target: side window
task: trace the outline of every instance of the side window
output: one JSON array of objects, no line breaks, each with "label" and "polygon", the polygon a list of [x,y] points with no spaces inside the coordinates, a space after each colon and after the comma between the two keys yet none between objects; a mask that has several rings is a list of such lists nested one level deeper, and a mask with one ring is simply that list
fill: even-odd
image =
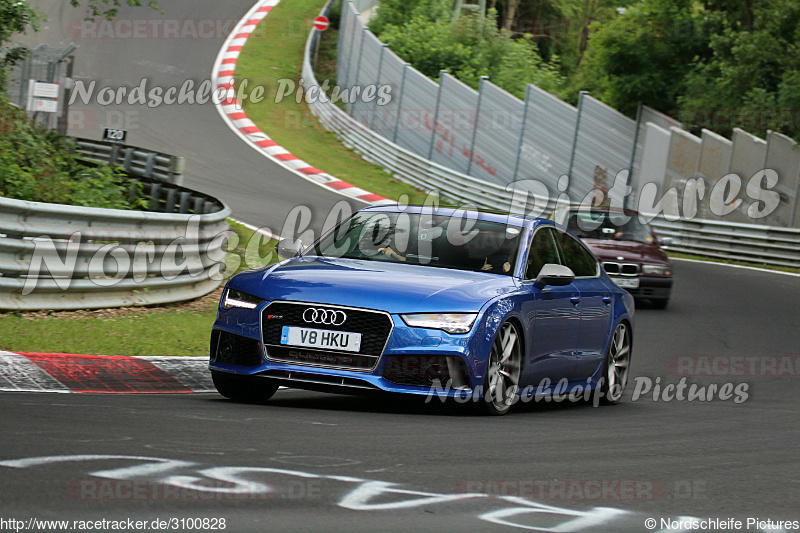
[{"label": "side window", "polygon": [[581,244],[581,243],[567,233],[560,233],[559,238],[561,248],[566,266],[573,270],[576,277],[592,277],[596,275],[598,267],[597,262],[593,255],[585,248]]},{"label": "side window", "polygon": [[560,264],[557,246],[554,237],[554,232],[549,228],[540,228],[535,234],[533,238],[528,256],[527,265],[525,276],[526,279],[535,279],[539,273],[543,265],[549,263]]}]

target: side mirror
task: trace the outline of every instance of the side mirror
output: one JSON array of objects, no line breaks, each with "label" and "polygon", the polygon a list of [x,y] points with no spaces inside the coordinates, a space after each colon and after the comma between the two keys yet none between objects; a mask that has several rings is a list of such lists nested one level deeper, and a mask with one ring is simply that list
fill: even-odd
[{"label": "side mirror", "polygon": [[301,240],[287,239],[281,239],[276,246],[276,250],[279,256],[287,259],[298,256],[302,252],[305,247]]},{"label": "side mirror", "polygon": [[543,265],[536,279],[536,282],[546,286],[546,285],[557,286],[563,286],[571,284],[575,277],[574,272],[569,268],[565,266],[556,264],[550,263]]},{"label": "side mirror", "polygon": [[671,246],[674,242],[672,237],[662,237],[659,244],[663,246]]}]

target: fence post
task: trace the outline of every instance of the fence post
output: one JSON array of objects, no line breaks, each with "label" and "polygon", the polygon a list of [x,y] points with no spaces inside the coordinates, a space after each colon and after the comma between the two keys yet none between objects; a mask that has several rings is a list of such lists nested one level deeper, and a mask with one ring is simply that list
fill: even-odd
[{"label": "fence post", "polygon": [[170,158],[169,174],[170,178],[170,182],[175,185],[181,186],[183,183],[183,174],[185,170],[185,158],[181,156],[174,156]]},{"label": "fence post", "polygon": [[789,226],[793,228],[797,228],[800,221],[797,220],[798,212],[800,212],[800,167],[797,171],[796,187],[790,220]]},{"label": "fence post", "polygon": [[30,53],[26,58],[23,64],[20,82],[20,95],[19,106],[27,112],[28,108],[28,99],[29,81],[31,77],[31,67],[32,59]]},{"label": "fence post", "polygon": [[[581,117],[584,97],[589,94],[588,91],[580,91],[577,112],[575,131],[573,139],[573,143],[567,175],[571,182],[572,178],[572,174],[574,163],[577,146],[578,136],[580,128]],[[570,184],[568,184],[567,188],[564,192],[568,194]]]},{"label": "fence post", "polygon": [[411,66],[409,63],[405,63],[403,69],[400,87],[399,92],[400,90],[397,113],[396,112],[395,128],[393,134],[392,142],[396,143],[401,117],[401,112],[405,85],[406,75],[408,71]]},{"label": "fence post", "polygon": [[438,120],[438,115],[440,103],[443,84],[443,74],[448,73],[448,70],[440,70],[439,75],[439,87],[437,93],[437,98],[434,113],[434,117],[432,125],[432,130],[429,151],[427,159],[430,160],[432,159],[435,142],[436,124]]},{"label": "fence post", "polygon": [[530,84],[526,85],[526,91],[523,110],[523,115],[519,139],[518,144],[513,177],[513,181],[517,181],[518,174],[520,163],[527,117],[529,106],[529,101],[531,97]]},{"label": "fence post", "polygon": [[471,140],[470,155],[468,160],[467,175],[471,175],[472,162],[474,158],[474,149],[476,140],[476,136],[479,120],[483,90],[482,90],[484,82],[488,79],[488,76],[480,76],[478,92],[478,99],[476,109],[476,113]]},{"label": "fence post", "polygon": [[382,48],[381,50],[377,72],[375,84],[376,88],[376,95],[373,108],[373,114],[372,119],[369,123],[369,128],[374,129],[374,124],[375,118],[378,113],[378,103],[377,90],[380,84],[381,75],[383,62],[385,53],[388,48],[388,45],[384,43],[381,43]]},{"label": "fence post", "polygon": [[[635,173],[634,171],[635,159],[637,152],[637,146],[640,133],[643,106],[640,101],[637,108],[636,123],[636,127],[633,142],[632,152],[629,167],[628,184],[633,188],[635,181]],[[625,196],[624,208],[630,208],[631,203],[633,200],[632,195]],[[634,190],[634,194],[638,199],[638,190]]]},{"label": "fence post", "polygon": [[[341,80],[343,85],[344,85],[346,89],[349,83],[350,69],[350,59],[352,55],[356,31],[355,24],[351,31],[351,37],[347,54],[343,57],[347,57],[345,73]],[[352,2],[349,0],[346,3],[349,9],[349,24],[353,24],[357,17]]]}]

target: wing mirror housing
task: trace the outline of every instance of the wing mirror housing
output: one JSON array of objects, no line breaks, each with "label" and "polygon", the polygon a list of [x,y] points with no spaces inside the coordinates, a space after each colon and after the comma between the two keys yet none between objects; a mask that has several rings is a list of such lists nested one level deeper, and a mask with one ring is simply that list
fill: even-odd
[{"label": "wing mirror housing", "polygon": [[549,263],[544,265],[543,265],[536,279],[537,283],[545,286],[549,285],[554,286],[563,286],[571,284],[575,277],[574,273],[570,268],[563,265]]},{"label": "wing mirror housing", "polygon": [[299,240],[285,238],[280,240],[277,245],[276,248],[278,255],[286,259],[298,256],[305,248],[304,244]]}]

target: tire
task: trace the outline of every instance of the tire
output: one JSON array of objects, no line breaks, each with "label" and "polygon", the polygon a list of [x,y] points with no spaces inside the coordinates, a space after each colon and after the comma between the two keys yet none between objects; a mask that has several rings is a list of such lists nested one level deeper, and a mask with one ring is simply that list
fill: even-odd
[{"label": "tire", "polygon": [[482,393],[481,404],[485,413],[490,415],[497,416],[505,415],[516,401],[522,364],[522,352],[521,336],[518,328],[513,322],[505,322],[495,336],[489,357]]},{"label": "tire", "polygon": [[627,323],[623,322],[616,327],[606,354],[604,365],[603,381],[601,389],[601,403],[608,405],[618,404],[622,398],[628,381],[631,357],[631,339],[630,328]]},{"label": "tire", "polygon": [[249,379],[226,373],[212,371],[212,379],[215,387],[220,394],[229,399],[236,401],[252,403],[263,403],[270,399],[278,389],[278,385],[264,378],[251,378]]}]

